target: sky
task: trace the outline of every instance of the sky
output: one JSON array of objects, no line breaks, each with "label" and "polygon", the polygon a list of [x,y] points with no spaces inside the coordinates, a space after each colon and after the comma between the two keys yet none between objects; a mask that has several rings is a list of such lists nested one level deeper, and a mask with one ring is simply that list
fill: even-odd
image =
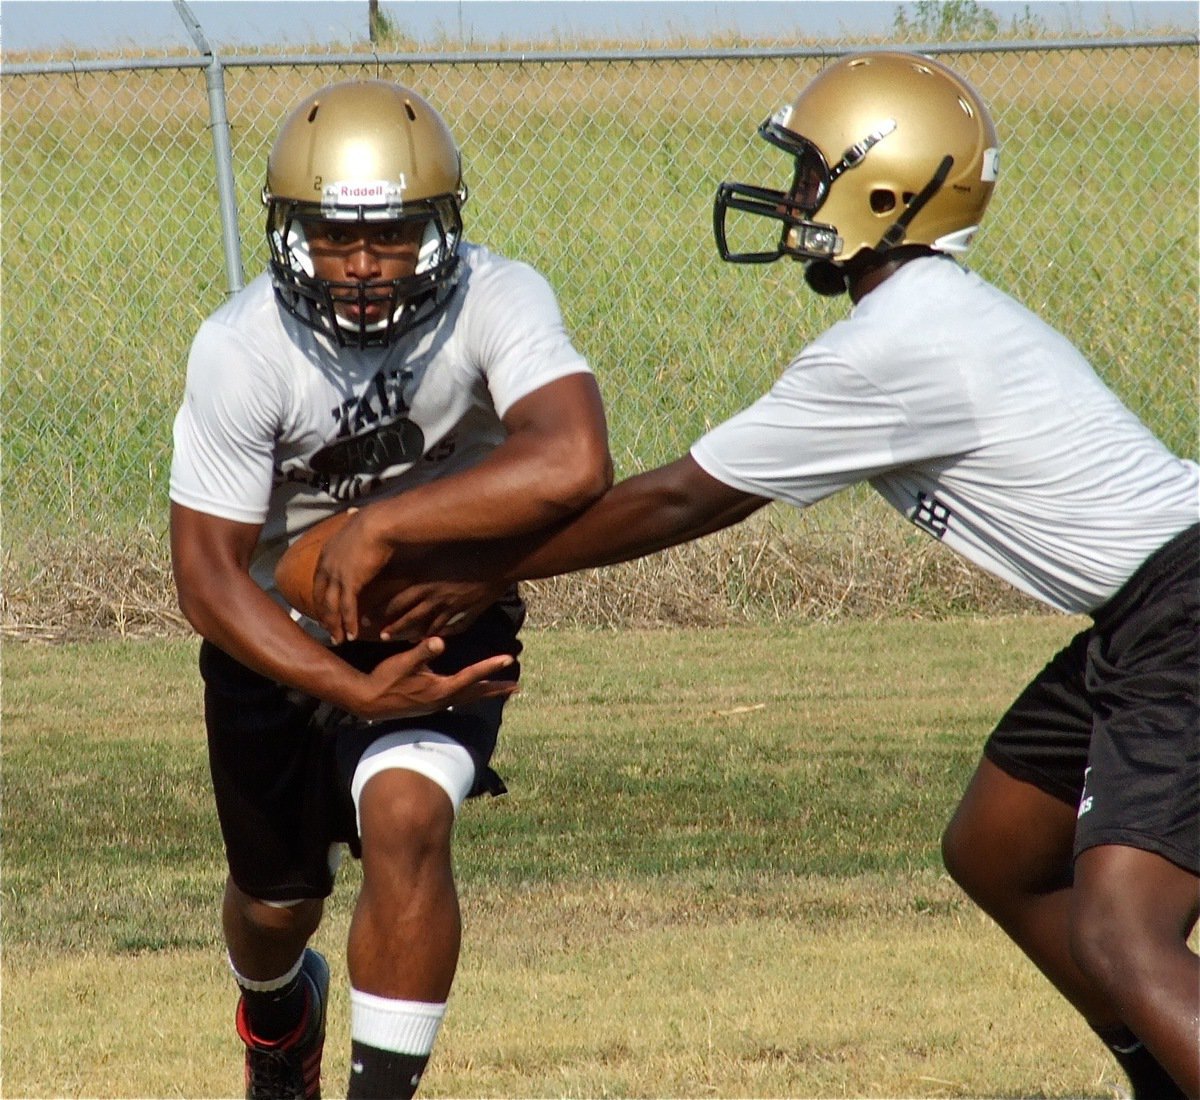
[{"label": "sky", "polygon": [[[421,43],[483,46],[507,41],[561,43],[596,35],[633,42],[722,33],[758,37],[798,34],[844,38],[891,30],[900,0],[550,0],[379,0],[380,8],[394,26]],[[173,2],[161,0],[0,0],[0,47],[6,52],[135,49],[141,53],[192,44]],[[304,47],[360,43],[367,39],[367,0],[189,0],[190,7],[213,48],[226,54],[240,47]],[[984,0],[1003,22],[1029,11],[1052,33],[1084,33],[1115,25],[1132,32],[1170,27],[1196,32],[1199,16],[1194,0],[1047,0]]]}]

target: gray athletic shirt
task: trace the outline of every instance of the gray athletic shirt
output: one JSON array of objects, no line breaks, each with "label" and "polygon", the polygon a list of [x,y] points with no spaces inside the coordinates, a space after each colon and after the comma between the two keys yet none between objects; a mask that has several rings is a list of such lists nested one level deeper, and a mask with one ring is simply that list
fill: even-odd
[{"label": "gray athletic shirt", "polygon": [[170,498],[196,511],[264,527],[250,569],[259,585],[277,597],[272,572],[282,552],[295,537],[329,515],[469,467],[502,442],[506,433],[500,420],[515,402],[554,380],[590,369],[567,336],[555,296],[545,279],[528,265],[501,257],[478,245],[463,245],[460,283],[444,312],[388,348],[333,350],[330,340],[297,321],[277,304],[269,276],[259,276],[202,324],[190,351],[184,399],[175,419]]},{"label": "gray athletic shirt", "polygon": [[858,481],[866,481],[907,518],[983,568],[1053,607],[1076,614],[1093,611],[1111,597],[1151,553],[1200,517],[1199,467],[1170,453],[1106,387],[1073,345],[1028,310],[950,258],[932,257],[909,262],[860,301],[851,314],[805,347],[763,398],[697,440],[690,453],[709,475],[742,491],[804,507]]}]

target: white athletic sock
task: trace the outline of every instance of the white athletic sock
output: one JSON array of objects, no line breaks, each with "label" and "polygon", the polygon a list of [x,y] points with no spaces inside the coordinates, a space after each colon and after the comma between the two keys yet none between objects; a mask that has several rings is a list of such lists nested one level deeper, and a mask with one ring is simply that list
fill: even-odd
[{"label": "white athletic sock", "polygon": [[367,993],[351,988],[351,1035],[352,1039],[378,1049],[398,1053],[424,1055],[431,1052],[446,1009],[445,1003],[432,1003],[390,999]]},{"label": "white athletic sock", "polygon": [[228,963],[238,985],[244,989],[253,992],[272,992],[288,985],[298,976],[305,957],[303,950],[294,965],[283,975],[277,978],[264,981],[258,981],[247,978],[239,972],[233,962],[231,955],[227,954]]},{"label": "white athletic sock", "polygon": [[420,1083],[445,1011],[445,1004],[394,1000],[351,989],[351,1028],[352,1036],[350,1076],[347,1093],[348,1100],[411,1100]]},{"label": "white athletic sock", "polygon": [[302,951],[300,958],[286,973],[277,978],[262,981],[249,979],[238,971],[230,956],[229,964],[241,992],[241,1006],[251,1033],[261,1041],[273,1041],[281,1039],[297,1028],[303,1019],[308,997],[306,984],[301,981],[300,975],[305,956]]}]

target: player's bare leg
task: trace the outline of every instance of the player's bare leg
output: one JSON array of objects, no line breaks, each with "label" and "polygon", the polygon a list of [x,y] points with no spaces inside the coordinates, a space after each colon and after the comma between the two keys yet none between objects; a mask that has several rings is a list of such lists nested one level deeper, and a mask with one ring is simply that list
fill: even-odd
[{"label": "player's bare leg", "polygon": [[943,857],[950,875],[984,911],[989,914],[1092,1025],[1102,1026],[1121,1022],[1109,1000],[1079,968],[1071,952],[1069,932],[1075,812],[1070,806],[1027,783],[1017,781],[985,758],[981,762],[942,839]]},{"label": "player's bare leg", "polygon": [[352,989],[354,1038],[349,1097],[412,1096],[429,1056],[456,970],[461,940],[461,920],[451,861],[451,838],[455,814],[453,803],[440,785],[413,771],[393,767],[370,778],[362,792],[359,807],[363,853],[363,883],[350,928],[347,958]]},{"label": "player's bare leg", "polygon": [[943,837],[943,856],[950,875],[983,910],[988,913],[1105,1040],[1135,1086],[1138,1095],[1165,1097],[1182,1093],[1165,1078],[1165,1070],[1143,1050],[1128,1052],[1122,1049],[1143,1039],[1136,1031],[1125,1044],[1109,1038],[1127,1033],[1131,1027],[1106,989],[1080,967],[1071,946],[1074,899],[1072,858],[1076,813],[1070,805],[1012,777],[986,759],[981,762]]},{"label": "player's bare leg", "polygon": [[236,1014],[237,1031],[246,1047],[245,1064],[246,1096],[252,1100],[270,1100],[282,1096],[319,1097],[329,970],[323,957],[305,946],[321,921],[323,900],[308,899],[285,905],[271,904],[247,895],[229,879],[223,900],[222,921],[231,964],[242,991]]},{"label": "player's bare leg", "polygon": [[1106,845],[1085,850],[1076,861],[1075,884],[1072,893],[1072,943],[1074,958],[1176,1082],[1192,1097],[1200,1097],[1200,958],[1189,949],[1187,941],[1200,913],[1200,883],[1194,875],[1156,854],[1124,846]]},{"label": "player's bare leg", "polygon": [[266,981],[283,973],[295,963],[319,925],[323,911],[323,902],[319,899],[308,899],[292,905],[271,905],[247,895],[228,878],[223,899],[222,916],[223,929],[232,964],[239,973],[256,981]]}]

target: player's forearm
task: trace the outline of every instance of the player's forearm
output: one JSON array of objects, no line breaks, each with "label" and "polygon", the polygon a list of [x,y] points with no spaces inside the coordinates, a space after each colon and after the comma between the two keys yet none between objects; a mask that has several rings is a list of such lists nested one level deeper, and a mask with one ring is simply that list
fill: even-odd
[{"label": "player's forearm", "polygon": [[177,585],[181,610],[198,633],[235,659],[260,674],[354,712],[362,701],[364,675],[336,656],[300,628],[280,606],[259,587],[247,573],[230,570],[227,574],[206,571],[202,578],[178,577]]},{"label": "player's forearm", "polygon": [[635,559],[687,540],[691,524],[658,493],[640,491],[640,487],[623,482],[578,516],[544,538],[523,543],[509,541],[504,577],[509,582],[546,577]]},{"label": "player's forearm", "polygon": [[503,568],[504,579],[510,582],[544,577],[632,560],[700,537],[744,519],[768,501],[722,486],[700,470],[689,456],[674,463],[633,477],[614,486],[597,502],[544,538],[524,543],[509,542]]},{"label": "player's forearm", "polygon": [[449,542],[496,539],[525,534],[550,527],[595,501],[611,483],[611,469],[606,448],[583,445],[550,452],[533,441],[510,441],[472,468],[413,488],[393,498],[366,506],[359,520],[373,536],[395,548],[406,546],[424,547]]}]

